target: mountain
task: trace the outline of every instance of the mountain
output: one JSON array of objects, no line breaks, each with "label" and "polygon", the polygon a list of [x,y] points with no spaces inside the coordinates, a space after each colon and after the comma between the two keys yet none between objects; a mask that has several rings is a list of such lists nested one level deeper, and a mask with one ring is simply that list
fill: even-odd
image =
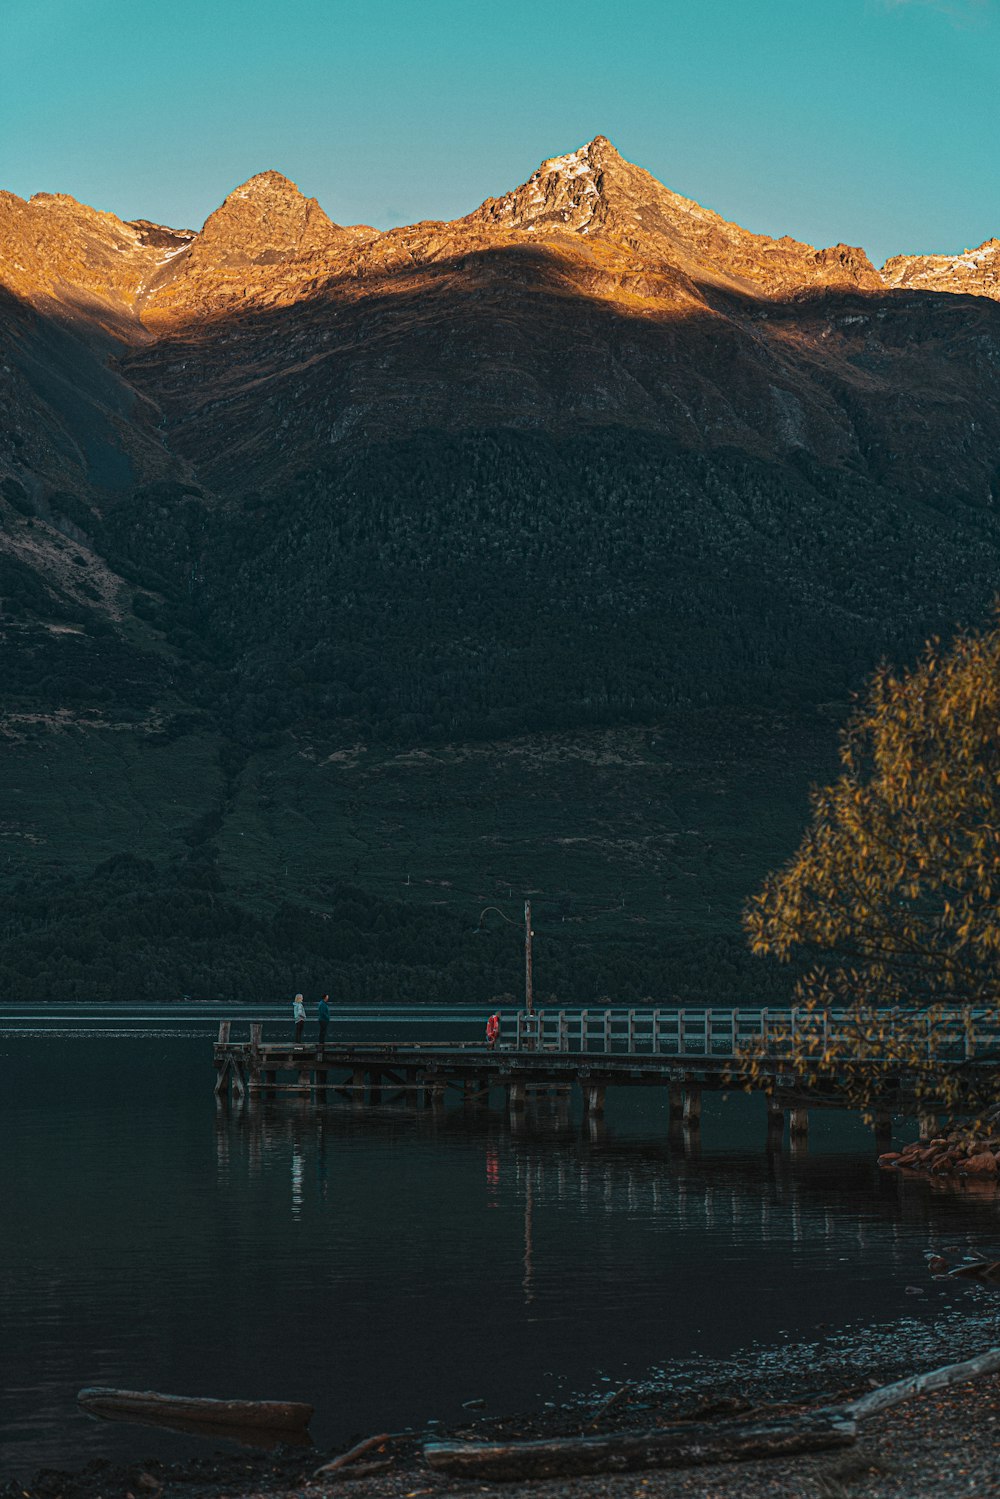
[{"label": "mountain", "polygon": [[960,255],[902,255],[890,258],[883,267],[882,275],[886,285],[895,288],[949,292],[988,297],[995,300],[1000,298],[1000,241],[992,237],[974,250],[966,250]]},{"label": "mountain", "polygon": [[767,991],[779,980],[742,955],[738,908],[766,869],[791,853],[805,817],[807,784],[832,768],[837,723],[880,655],[906,660],[927,634],[982,620],[997,589],[1000,314],[993,269],[997,240],[963,256],[898,256],[876,270],[862,250],[752,234],[663,186],[600,136],[460,219],[388,230],[338,224],[278,171],[264,171],[233,191],[199,232],[116,218],[61,195],[0,196],[0,640],[5,771],[0,840],[8,919],[0,976],[12,996],[267,994],[312,983],[347,997],[480,996],[516,987],[518,954],[500,932],[472,939],[479,908],[531,892],[538,915],[540,987],[568,998]]},{"label": "mountain", "polygon": [[[813,285],[879,289],[882,282],[863,251],[843,245],[819,251],[785,236],[778,240],[753,234],[665,188],[647,172],[625,161],[605,137],[600,136],[575,152],[543,162],[525,185],[497,200],[488,200],[462,223],[521,234],[586,234],[616,241],[620,248],[652,263],[669,264],[698,282],[780,296]],[[694,285],[690,287],[696,301],[700,301]]]}]

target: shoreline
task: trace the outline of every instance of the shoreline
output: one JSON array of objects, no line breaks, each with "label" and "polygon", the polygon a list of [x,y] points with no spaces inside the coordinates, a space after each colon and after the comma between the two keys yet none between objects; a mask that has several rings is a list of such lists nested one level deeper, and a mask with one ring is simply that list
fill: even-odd
[{"label": "shoreline", "polygon": [[[339,1493],[358,1499],[429,1499],[438,1494],[565,1495],[580,1499],[624,1499],[645,1494],[650,1499],[809,1499],[984,1499],[1000,1490],[1000,1373],[920,1397],[863,1422],[856,1446],[815,1454],[589,1476],[501,1482],[447,1476],[430,1469],[420,1458],[425,1440],[511,1441],[613,1432],[678,1423],[775,1416],[843,1401],[906,1375],[941,1366],[945,1343],[958,1358],[1000,1343],[1000,1302],[980,1296],[968,1314],[953,1312],[935,1330],[913,1320],[881,1329],[849,1329],[828,1339],[825,1358],[814,1343],[749,1350],[728,1360],[695,1360],[699,1368],[651,1371],[648,1377],[525,1412],[494,1415],[471,1409],[466,1419],[413,1432],[332,1475],[316,1476],[319,1468],[374,1433],[358,1432],[334,1448],[241,1449],[178,1460],[151,1458],[122,1464],[98,1457],[78,1469],[44,1468],[27,1481],[13,1478],[0,1486],[0,1499],[331,1499]],[[864,1366],[858,1361],[864,1346],[875,1358]]]},{"label": "shoreline", "polygon": [[[461,1493],[502,1496],[537,1495],[539,1499],[567,1496],[578,1499],[764,1499],[940,1499],[988,1499],[1000,1490],[1000,1374],[923,1397],[865,1422],[856,1446],[824,1453],[692,1467],[502,1483],[442,1476],[420,1462],[417,1450],[400,1449],[386,1470],[346,1469],[327,1478],[314,1478],[315,1470],[335,1454],[290,1452],[205,1456],[180,1465],[153,1461],[120,1467],[98,1459],[77,1473],[43,1469],[26,1487],[14,1480],[0,1488],[0,1499],[214,1499],[392,1499],[424,1499]],[[462,1435],[483,1437],[496,1432],[492,1422],[490,1428],[462,1427]],[[519,1425],[509,1436],[542,1434]]]}]

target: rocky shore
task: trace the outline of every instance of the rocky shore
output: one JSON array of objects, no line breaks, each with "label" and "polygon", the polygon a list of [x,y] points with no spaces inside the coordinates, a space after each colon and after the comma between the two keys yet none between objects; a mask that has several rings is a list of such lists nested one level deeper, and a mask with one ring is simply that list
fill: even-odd
[{"label": "rocky shore", "polygon": [[877,1164],[884,1169],[919,1171],[936,1175],[952,1175],[978,1177],[988,1179],[1000,1176],[1000,1129],[992,1121],[987,1132],[978,1132],[968,1127],[957,1127],[928,1141],[912,1142],[901,1151],[890,1151],[879,1156]]},{"label": "rocky shore", "polygon": [[[496,1499],[516,1499],[528,1493],[541,1499],[803,1499],[984,1499],[1000,1491],[1000,1374],[917,1398],[865,1421],[858,1444],[846,1451],[667,1470],[501,1484],[453,1478],[432,1471],[421,1459],[424,1431],[376,1446],[357,1465],[324,1474],[318,1471],[337,1454],[283,1447],[270,1452],[241,1451],[177,1464],[154,1460],[123,1466],[97,1460],[75,1473],[46,1469],[28,1483],[12,1482],[0,1489],[0,1499],[431,1499],[440,1494],[496,1495]],[[651,1399],[649,1389],[625,1386],[591,1406],[500,1418],[476,1417],[448,1432],[453,1437],[482,1440],[512,1440],[725,1418],[735,1415],[805,1411],[819,1399],[843,1399],[881,1381],[868,1378],[842,1390],[817,1392],[792,1401],[776,1402],[770,1389],[719,1392],[683,1402],[668,1396]]]}]

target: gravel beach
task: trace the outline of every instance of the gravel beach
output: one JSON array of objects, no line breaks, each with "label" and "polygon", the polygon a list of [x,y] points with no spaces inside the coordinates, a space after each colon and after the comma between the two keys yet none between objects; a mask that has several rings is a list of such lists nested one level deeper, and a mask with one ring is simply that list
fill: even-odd
[{"label": "gravel beach", "polygon": [[[919,1397],[864,1422],[855,1447],[807,1456],[555,1480],[501,1484],[447,1478],[432,1471],[420,1461],[419,1441],[411,1439],[369,1456],[342,1476],[314,1477],[317,1468],[334,1455],[288,1450],[200,1459],[186,1464],[145,1463],[121,1467],[97,1461],[74,1474],[49,1469],[28,1483],[11,1482],[0,1490],[0,1499],[432,1499],[436,1496],[494,1495],[502,1499],[662,1499],[855,1499],[995,1499],[1000,1493],[1000,1375]],[[534,1437],[581,1428],[581,1424],[535,1416],[469,1423],[460,1429],[465,1437]],[[605,1430],[636,1424],[636,1416],[617,1412],[600,1427]],[[390,1464],[377,1473],[363,1469],[372,1459]],[[657,1413],[644,1406],[644,1424],[657,1424]],[[704,1403],[689,1413],[705,1420],[711,1411]]]},{"label": "gravel beach", "polygon": [[[922,1397],[864,1423],[857,1447],[814,1456],[607,1476],[497,1485],[445,1482],[420,1466],[407,1466],[398,1471],[363,1479],[309,1482],[285,1493],[286,1499],[427,1499],[437,1494],[480,1496],[489,1492],[510,1499],[531,1495],[533,1499],[679,1499],[874,1499],[993,1499],[1000,1494],[1000,1377],[995,1376],[971,1385]],[[247,1495],[246,1489],[230,1489],[232,1499]]]}]

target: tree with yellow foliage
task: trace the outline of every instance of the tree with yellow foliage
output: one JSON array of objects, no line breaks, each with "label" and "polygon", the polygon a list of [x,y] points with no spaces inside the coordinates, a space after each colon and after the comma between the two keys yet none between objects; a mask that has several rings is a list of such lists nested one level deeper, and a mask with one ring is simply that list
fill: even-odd
[{"label": "tree with yellow foliage", "polygon": [[[982,1069],[960,1065],[975,1054],[976,1036],[997,1025],[1000,990],[1000,626],[984,632],[961,634],[945,651],[933,640],[911,671],[880,667],[842,734],[839,778],[813,794],[811,822],[792,861],[767,879],[744,913],[752,951],[780,958],[811,957],[816,965],[798,986],[795,1034],[786,1037],[786,1050],[801,1083],[813,1083],[825,1062],[868,1110],[904,1073],[916,1095],[954,1109],[982,1105]],[[845,1009],[844,1019],[831,1028],[832,1007]],[[759,1072],[766,1059],[754,1057],[750,1069]]]}]

